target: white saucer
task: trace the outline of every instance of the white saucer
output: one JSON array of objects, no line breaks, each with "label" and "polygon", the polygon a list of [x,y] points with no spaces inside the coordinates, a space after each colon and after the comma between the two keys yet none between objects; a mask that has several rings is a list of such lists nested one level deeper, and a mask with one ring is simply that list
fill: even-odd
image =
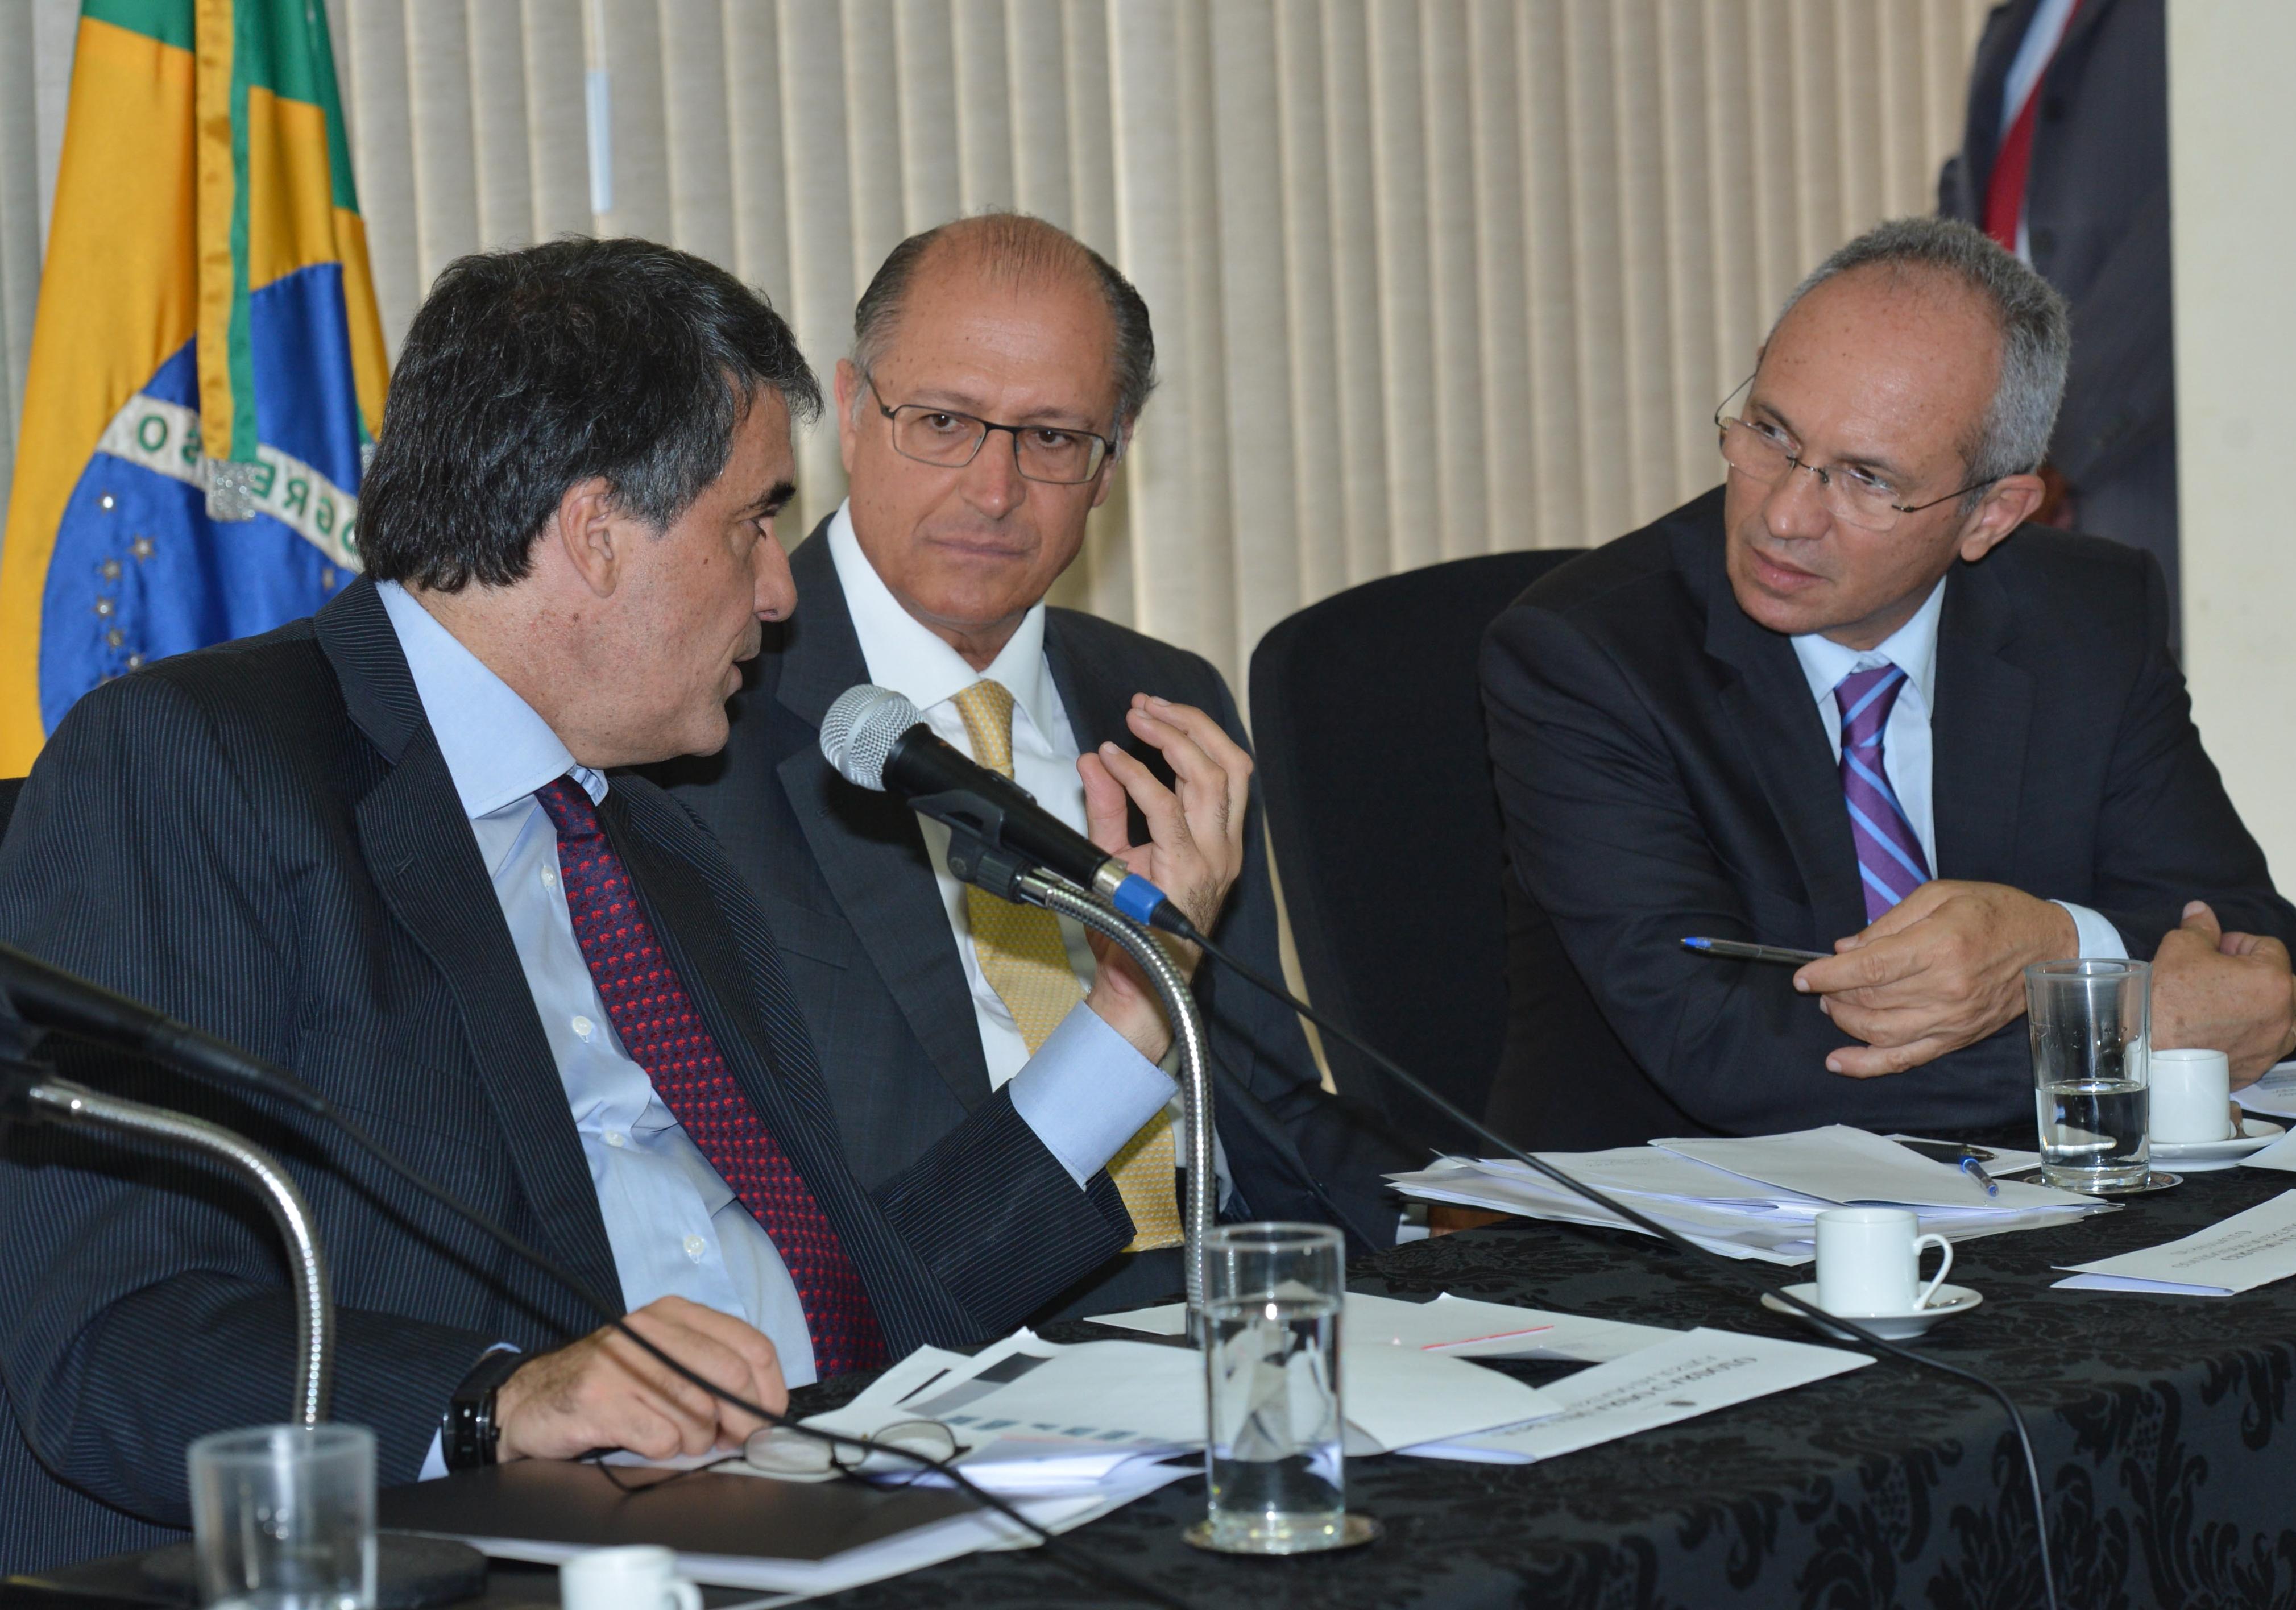
[{"label": "white saucer", "polygon": [[[1944,1318],[1968,1312],[1983,1302],[1981,1294],[1972,1288],[1948,1284],[1940,1286],[1928,1307],[1905,1313],[1879,1316],[1844,1316],[1886,1340],[1904,1340],[1917,1337]],[[1848,1332],[1817,1321],[1766,1292],[1759,1301],[1766,1309],[1808,1323],[1838,1339],[1854,1342],[1857,1339]],[[1816,1305],[1818,1288],[1815,1282],[1786,1287],[1784,1292]]]},{"label": "white saucer", "polygon": [[2244,1116],[2240,1138],[2204,1142],[2152,1142],[2150,1156],[2160,1163],[2170,1164],[2182,1172],[2209,1172],[2230,1168],[2244,1157],[2279,1140],[2286,1132],[2283,1126],[2254,1116]]}]

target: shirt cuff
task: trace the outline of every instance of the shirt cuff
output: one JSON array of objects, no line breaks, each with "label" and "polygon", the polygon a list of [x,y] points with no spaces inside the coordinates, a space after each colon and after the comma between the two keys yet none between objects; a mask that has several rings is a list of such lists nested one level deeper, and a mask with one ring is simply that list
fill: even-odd
[{"label": "shirt cuff", "polygon": [[2081,959],[2127,960],[2128,955],[2125,942],[2114,925],[2094,910],[2062,901],[2052,901],[2069,914],[2075,922],[2079,942],[2078,956]]},{"label": "shirt cuff", "polygon": [[1014,1109],[1081,1189],[1175,1095],[1177,1084],[1086,1005],[1077,1004],[1008,1085]]}]

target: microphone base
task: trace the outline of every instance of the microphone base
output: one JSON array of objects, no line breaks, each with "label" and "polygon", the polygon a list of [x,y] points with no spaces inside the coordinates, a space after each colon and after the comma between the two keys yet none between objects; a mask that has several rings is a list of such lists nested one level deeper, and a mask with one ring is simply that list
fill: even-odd
[{"label": "microphone base", "polygon": [[[476,1600],[486,1593],[487,1557],[467,1544],[445,1539],[388,1531],[377,1532],[376,1610],[424,1610]],[[144,1585],[170,1602],[195,1606],[201,1600],[195,1545],[186,1542],[158,1549],[144,1557],[140,1567]]]}]

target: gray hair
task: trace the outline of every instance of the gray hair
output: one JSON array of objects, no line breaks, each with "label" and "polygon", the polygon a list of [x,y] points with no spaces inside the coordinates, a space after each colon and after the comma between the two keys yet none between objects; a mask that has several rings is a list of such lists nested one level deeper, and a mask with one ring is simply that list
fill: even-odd
[{"label": "gray hair", "polygon": [[1980,298],[1993,315],[2001,338],[2001,365],[1993,399],[1976,437],[1962,447],[1971,481],[1984,484],[2037,469],[2045,458],[2062,395],[2071,343],[2067,303],[2046,281],[1980,231],[1964,222],[1934,217],[1914,217],[1886,221],[1840,248],[1795,289],[1780,312],[1779,322],[1814,288],[1846,272],[1875,265],[1927,269],[1945,274]]},{"label": "gray hair", "polygon": [[857,304],[852,362],[869,372],[888,347],[916,270],[937,242],[969,244],[992,277],[1009,282],[1064,274],[1087,274],[1106,300],[1115,329],[1113,364],[1118,388],[1116,429],[1119,447],[1156,384],[1154,340],[1147,306],[1135,287],[1107,260],[1055,225],[1027,214],[993,210],[936,226],[906,238],[889,254]]}]

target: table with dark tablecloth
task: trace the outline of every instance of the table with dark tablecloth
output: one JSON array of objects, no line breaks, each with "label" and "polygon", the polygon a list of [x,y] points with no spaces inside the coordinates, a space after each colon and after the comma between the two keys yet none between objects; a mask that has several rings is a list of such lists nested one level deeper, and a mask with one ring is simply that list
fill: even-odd
[{"label": "table with dark tablecloth", "polygon": [[[1389,1457],[1349,1462],[1349,1506],[1384,1523],[1384,1539],[1357,1552],[1284,1560],[1241,1560],[1196,1553],[1179,1536],[1204,1507],[1201,1477],[1189,1478],[1069,1536],[1070,1545],[1146,1578],[1201,1610],[1273,1610],[1273,1606],[1534,1606],[1554,1610],[1704,1610],[1710,1606],[2028,1606],[2040,1602],[2029,1489],[2004,1410],[1980,1389],[1887,1357],[1834,1378],[1533,1466],[1508,1467]],[[2176,1238],[2296,1186],[2296,1175],[2234,1168],[2066,1227],[1959,1243],[1952,1278],[1985,1298],[1914,1345],[1992,1377],[2023,1405],[2038,1450],[2065,1607],[2296,1606],[2296,1437],[2288,1406],[2296,1359],[2296,1279],[2225,1299],[2051,1290],[2054,1269]],[[1757,1305],[1759,1289],[1809,1272],[1693,1256],[1627,1232],[1514,1221],[1398,1248],[1355,1266],[1355,1287],[1405,1296],[1464,1295],[1685,1328],[1695,1324],[1814,1341],[1811,1332]],[[839,1597],[855,1610],[914,1606],[1107,1605],[1109,1595],[1036,1550],[972,1557]],[[852,1378],[800,1393],[798,1406],[815,1411],[858,1390]],[[1536,1382],[1557,1377],[1566,1365],[1501,1365]],[[1046,1329],[1058,1341],[1111,1334],[1074,1324]]]},{"label": "table with dark tablecloth", "polygon": [[[1178,1535],[1204,1503],[1201,1478],[1174,1485],[1072,1535],[1077,1546],[1144,1575],[1198,1607],[1527,1606],[1631,1610],[1717,1606],[2021,1606],[2041,1602],[2026,1476],[2004,1410],[1980,1390],[1888,1357],[1841,1377],[1533,1466],[1499,1467],[1391,1456],[1349,1462],[1349,1506],[1384,1523],[1386,1538],[1362,1552],[1283,1561],[1241,1561],[1197,1554]],[[1917,1347],[1994,1378],[2025,1409],[2046,1489],[2064,1606],[2296,1606],[2296,1427],[2290,1425],[2291,1373],[2296,1370],[2296,1280],[2222,1299],[2052,1290],[2054,1269],[2176,1238],[2296,1186],[2296,1176],[2245,1168],[2203,1175],[2070,1226],[1958,1243],[1952,1279],[1984,1295],[1979,1309],[1939,1323]],[[1518,1221],[1401,1247],[1358,1267],[1355,1287],[1412,1297],[1444,1292],[1621,1320],[1820,1339],[1755,1302],[1763,1286],[1810,1274],[1692,1256],[1625,1232]],[[840,1598],[853,1606],[1068,1605],[1107,1602],[1035,1553],[978,1557]],[[1047,1332],[1064,1341],[1108,1333],[1080,1326]]]}]

